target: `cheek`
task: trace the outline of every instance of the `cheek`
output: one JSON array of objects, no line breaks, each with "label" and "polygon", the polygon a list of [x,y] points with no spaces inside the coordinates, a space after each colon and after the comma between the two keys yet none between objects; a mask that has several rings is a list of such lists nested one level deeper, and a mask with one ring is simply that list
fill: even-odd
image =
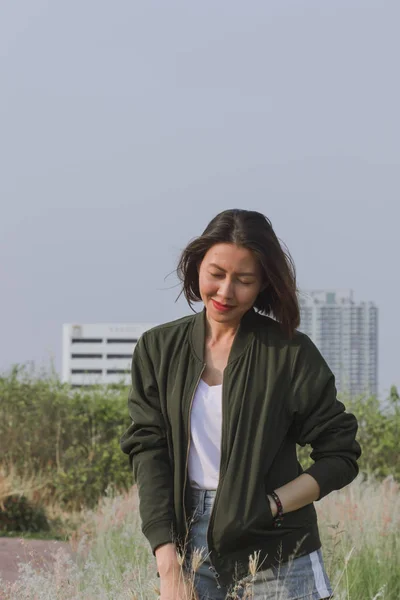
[{"label": "cheek", "polygon": [[238,295],[243,303],[244,304],[248,304],[252,305],[256,299],[258,295],[258,291],[256,289],[252,288],[251,289],[247,288],[241,288],[239,293],[238,291]]},{"label": "cheek", "polygon": [[215,294],[218,288],[218,286],[216,282],[204,276],[200,275],[199,279],[199,283],[200,291],[201,296],[207,296]]}]

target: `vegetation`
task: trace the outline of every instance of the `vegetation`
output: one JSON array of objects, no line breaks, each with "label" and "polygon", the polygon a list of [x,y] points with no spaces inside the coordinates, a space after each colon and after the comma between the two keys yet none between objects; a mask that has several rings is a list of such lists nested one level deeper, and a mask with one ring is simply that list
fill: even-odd
[{"label": "vegetation", "polygon": [[[50,529],[58,538],[69,539],[76,558],[58,550],[54,570],[36,569],[30,564],[21,565],[20,580],[12,586],[0,581],[1,600],[54,598],[61,599],[155,599],[157,595],[154,560],[140,531],[137,510],[137,498],[127,457],[120,451],[119,440],[129,423],[127,411],[127,390],[123,385],[74,390],[46,373],[36,375],[23,368],[17,368],[0,379],[0,534],[40,530],[47,538]],[[338,600],[400,599],[400,496],[399,492],[400,468],[397,452],[400,429],[400,401],[397,389],[393,386],[389,398],[382,404],[375,396],[344,400],[347,408],[357,416],[359,423],[358,439],[364,450],[360,464],[361,472],[356,482],[339,492],[334,492],[317,504],[326,563]],[[309,448],[301,448],[298,455],[305,466],[309,460]]]},{"label": "vegetation", "polygon": [[[129,600],[156,600],[158,583],[155,573],[155,564],[147,543],[141,534],[138,516],[136,490],[134,486],[129,492],[115,496],[110,494],[101,499],[96,509],[82,511],[81,526],[71,539],[71,547],[75,554],[74,561],[66,551],[60,550],[56,553],[54,571],[44,567],[34,569],[31,564],[20,564],[20,579],[13,585],[0,581],[0,590],[3,590],[2,600],[44,600],[51,597],[60,600]],[[398,533],[400,525],[400,501],[399,486],[390,477],[381,483],[359,477],[352,485],[341,491],[332,493],[317,504],[326,567],[334,589],[336,600],[398,600],[400,596],[400,539]]]},{"label": "vegetation", "polygon": [[0,511],[0,531],[9,532],[49,532],[50,526],[43,506],[31,503],[24,495],[20,495],[14,494],[7,497],[3,502]]},{"label": "vegetation", "polygon": [[[9,375],[0,377],[0,450],[3,464],[11,464],[18,474],[29,472],[36,477],[40,474],[42,485],[36,493],[36,499],[47,502],[54,501],[68,510],[78,510],[82,507],[94,507],[110,485],[120,490],[128,490],[132,483],[132,477],[127,458],[120,450],[119,439],[129,424],[127,409],[127,389],[123,385],[109,386],[100,386],[89,389],[72,390],[69,385],[61,383],[57,377],[45,373],[37,375],[22,367],[15,367]],[[357,416],[359,423],[358,438],[364,451],[360,463],[362,473],[380,478],[392,475],[400,481],[400,464],[397,452],[400,433],[400,401],[398,391],[393,387],[389,399],[383,404],[375,397],[361,397],[354,399],[345,399],[346,408]],[[299,448],[299,458],[303,465],[309,464],[309,448]]]},{"label": "vegetation", "polygon": [[36,376],[23,368],[15,368],[8,376],[0,378],[0,452],[3,464],[10,464],[18,474],[29,473],[40,476],[42,484],[36,492],[36,500],[46,502],[55,501],[68,510],[78,510],[83,506],[94,507],[110,485],[127,490],[132,484],[132,477],[126,457],[120,450],[119,439],[129,422],[127,411],[127,390],[122,385],[116,386],[98,387],[88,390],[73,391],[70,386],[61,383],[58,378],[44,374]]}]

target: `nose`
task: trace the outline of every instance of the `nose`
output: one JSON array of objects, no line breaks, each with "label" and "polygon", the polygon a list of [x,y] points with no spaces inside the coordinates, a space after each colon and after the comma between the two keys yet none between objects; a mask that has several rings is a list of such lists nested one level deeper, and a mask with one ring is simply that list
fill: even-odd
[{"label": "nose", "polygon": [[233,283],[231,279],[227,277],[221,282],[221,283],[219,287],[219,295],[220,295],[222,299],[226,299],[227,300],[233,298],[234,293],[233,292]]}]

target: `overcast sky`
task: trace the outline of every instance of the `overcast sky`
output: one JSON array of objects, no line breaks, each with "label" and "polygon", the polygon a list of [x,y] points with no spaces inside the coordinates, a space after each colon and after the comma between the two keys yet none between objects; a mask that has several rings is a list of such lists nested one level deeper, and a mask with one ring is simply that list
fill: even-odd
[{"label": "overcast sky", "polygon": [[33,359],[38,366],[54,360],[60,370],[62,323],[67,322],[163,322],[189,313],[184,301],[176,302],[176,277],[165,277],[174,270],[180,251],[219,210],[236,207],[259,210],[268,216],[295,259],[300,289],[353,288],[356,301],[375,301],[379,308],[379,373],[381,394],[386,395],[392,382],[400,385],[399,267],[400,133],[399,33],[400,7],[398,0],[272,1],[195,1],[70,0],[64,3],[41,0],[4,0],[0,8],[0,203],[0,270],[1,292],[0,331],[0,370]]}]

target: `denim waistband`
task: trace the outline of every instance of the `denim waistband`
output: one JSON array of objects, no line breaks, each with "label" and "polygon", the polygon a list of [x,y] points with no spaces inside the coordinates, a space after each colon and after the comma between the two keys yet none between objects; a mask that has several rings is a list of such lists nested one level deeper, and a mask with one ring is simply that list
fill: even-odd
[{"label": "denim waistband", "polygon": [[197,516],[208,514],[210,514],[213,506],[216,494],[216,490],[207,490],[192,488],[191,486],[190,491],[190,501],[192,509]]},{"label": "denim waistband", "polygon": [[215,499],[216,494],[216,490],[208,490],[198,489],[190,486],[190,493],[191,501],[201,505],[208,501],[212,503]]}]

